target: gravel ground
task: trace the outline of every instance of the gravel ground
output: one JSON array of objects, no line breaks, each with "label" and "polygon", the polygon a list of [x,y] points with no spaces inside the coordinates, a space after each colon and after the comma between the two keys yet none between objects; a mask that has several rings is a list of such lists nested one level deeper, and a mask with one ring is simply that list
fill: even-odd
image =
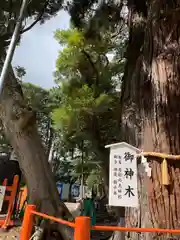
[{"label": "gravel ground", "polygon": [[20,227],[15,227],[7,231],[2,231],[4,230],[0,229],[0,240],[12,240],[19,239]]}]

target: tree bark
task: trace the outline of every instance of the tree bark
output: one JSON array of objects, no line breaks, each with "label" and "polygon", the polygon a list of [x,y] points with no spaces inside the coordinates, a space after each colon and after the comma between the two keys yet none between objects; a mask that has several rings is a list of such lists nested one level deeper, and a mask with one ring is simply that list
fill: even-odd
[{"label": "tree bark", "polygon": [[[144,134],[149,131],[150,135],[151,147],[145,140],[145,134],[143,144],[145,149],[143,150],[164,152],[172,154],[179,154],[180,148],[180,133],[179,118],[180,114],[179,105],[180,88],[179,84],[180,74],[179,68],[180,52],[179,39],[180,35],[179,28],[179,1],[159,1],[150,1],[148,7],[148,15],[146,45],[144,57],[150,72],[152,93],[150,97],[151,101],[151,108],[147,109],[143,109],[145,118],[144,127]],[[178,202],[180,201],[179,177],[178,174],[180,166],[179,162],[170,161],[168,165],[170,178],[170,186],[163,186],[161,178],[161,170],[160,166],[161,162],[159,159],[151,159],[152,177],[149,184],[150,188],[155,190],[149,192],[150,211],[153,217],[153,222],[154,224],[164,228],[180,228],[180,215]],[[166,236],[161,236],[160,239],[166,239]],[[157,215],[165,217],[157,217]]]},{"label": "tree bark", "polygon": [[[143,16],[144,25],[140,24],[139,20],[131,23],[132,28],[138,23],[136,26],[143,26],[144,36],[139,52],[133,63],[131,57],[135,50],[137,54],[138,48],[134,46],[134,51],[129,42],[129,49],[131,46],[131,56],[128,56],[123,86],[124,86],[124,95],[122,95],[123,105],[122,114],[125,120],[126,112],[124,111],[133,105],[137,111],[138,117],[143,120],[141,123],[141,141],[139,144],[144,151],[155,151],[173,154],[179,154],[180,148],[180,133],[179,118],[180,114],[179,107],[179,100],[180,92],[179,81],[180,77],[179,64],[179,11],[179,1],[158,0],[145,1],[127,1],[130,3],[134,2],[133,10],[139,10],[135,13],[141,13],[141,20]],[[180,216],[178,204],[180,200],[179,177],[179,173],[180,163],[171,161],[168,165],[171,184],[167,187],[162,185],[161,174],[160,159],[151,158],[149,160],[152,170],[152,175],[149,179],[145,174],[144,179],[146,183],[146,187],[148,200],[148,205],[144,208],[145,198],[141,200],[141,207],[143,204],[144,211],[149,213],[144,222],[141,215],[141,223],[146,224],[146,227],[179,228]],[[146,7],[146,14],[145,16],[140,8],[140,3]],[[167,235],[156,235],[156,239],[167,239]],[[135,40],[139,41],[138,37],[131,31],[132,37],[136,36]],[[140,223],[140,218],[135,220]],[[153,238],[152,234],[149,239]]]},{"label": "tree bark", "polygon": [[[120,122],[121,134],[123,137],[122,141],[126,141],[136,147],[140,147],[142,138],[141,134],[142,120],[140,116],[140,99],[141,101],[140,91],[142,83],[147,78],[146,74],[142,74],[142,60],[143,58],[142,53],[145,35],[145,31],[147,14],[147,10],[144,1],[140,1],[130,0],[128,3],[128,18],[129,38],[128,45],[126,53],[127,62],[126,63],[122,86],[121,100],[120,105],[121,105],[120,114],[121,121]],[[125,214],[125,225],[131,227],[151,227],[151,223],[149,213],[148,201],[147,192],[147,177],[143,167],[140,165],[138,168],[138,183],[139,205],[138,209],[127,208]],[[128,232],[126,234],[127,238],[139,240],[139,239],[148,240],[153,239],[153,234],[148,234]],[[118,234],[117,237],[118,240]]]},{"label": "tree bark", "polygon": [[[10,66],[8,75],[3,87],[3,92],[0,98],[0,118],[1,118],[5,134],[12,146],[16,153],[22,172],[25,177],[28,188],[29,203],[37,205],[39,211],[46,213],[50,215],[61,217],[65,215],[66,217],[70,218],[72,217],[67,208],[61,201],[60,203],[58,192],[51,169],[48,162],[48,157],[46,154],[39,135],[37,131],[36,122],[36,117],[34,112],[25,105],[22,91],[20,86],[17,81],[12,68]],[[61,233],[65,239],[69,239],[70,234],[66,234],[61,226]],[[1,67],[5,58],[1,58]]]}]

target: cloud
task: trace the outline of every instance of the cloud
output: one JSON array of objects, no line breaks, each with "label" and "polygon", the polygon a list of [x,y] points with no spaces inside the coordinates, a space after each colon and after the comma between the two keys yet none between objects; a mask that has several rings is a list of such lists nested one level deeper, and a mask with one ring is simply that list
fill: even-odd
[{"label": "cloud", "polygon": [[18,65],[25,68],[27,72],[24,80],[27,82],[30,82],[34,84],[39,85],[45,88],[49,88],[54,85],[53,72],[55,69],[55,65],[58,53],[61,47],[54,38],[54,32],[58,29],[67,29],[69,26],[69,16],[65,11],[60,11],[58,15],[47,21],[42,25],[38,24],[31,30],[23,35],[20,45],[16,49],[13,60],[13,67]]}]

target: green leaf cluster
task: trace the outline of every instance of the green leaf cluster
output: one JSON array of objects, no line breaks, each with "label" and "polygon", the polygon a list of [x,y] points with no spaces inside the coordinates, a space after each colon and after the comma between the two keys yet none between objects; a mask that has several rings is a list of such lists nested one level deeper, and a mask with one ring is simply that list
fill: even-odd
[{"label": "green leaf cluster", "polygon": [[[117,44],[113,44],[113,41],[109,38],[109,34],[103,36],[101,41],[91,39],[87,40],[83,32],[71,27],[70,29],[61,31],[57,30],[55,37],[58,42],[65,47],[60,52],[56,64],[55,80],[58,85],[58,90],[61,97],[58,108],[54,109],[52,114],[53,126],[56,132],[61,133],[61,143],[68,153],[73,150],[74,154],[70,158],[66,156],[63,161],[71,161],[72,176],[81,176],[82,168],[82,164],[81,153],[80,156],[76,152],[85,153],[84,162],[84,172],[87,173],[85,179],[94,174],[93,171],[97,172],[97,169],[101,169],[104,164],[108,165],[108,153],[104,148],[105,145],[113,141],[118,141],[120,138],[118,128],[118,117],[119,95],[116,91],[116,81],[119,77],[120,69],[123,69],[124,63],[115,61],[118,53],[117,48]],[[112,59],[109,61],[108,54],[114,52]],[[124,44],[120,44],[118,47],[123,48]],[[81,145],[82,141],[84,144],[83,149]]]}]

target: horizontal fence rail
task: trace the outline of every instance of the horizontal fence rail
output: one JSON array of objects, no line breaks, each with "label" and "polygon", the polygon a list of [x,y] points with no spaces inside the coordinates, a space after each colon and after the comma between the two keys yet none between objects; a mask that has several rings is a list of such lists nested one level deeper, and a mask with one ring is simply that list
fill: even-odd
[{"label": "horizontal fence rail", "polygon": [[35,211],[32,210],[31,213],[37,216],[43,217],[43,218],[51,220],[55,222],[59,222],[58,223],[66,225],[73,228],[75,227],[75,223],[67,221],[62,219],[47,215],[48,214],[45,214]]},{"label": "horizontal fence rail", "polygon": [[71,222],[45,214],[36,211],[36,207],[33,205],[27,205],[24,217],[21,231],[20,236],[20,240],[30,240],[32,232],[33,226],[33,219],[35,215],[56,222],[70,227],[74,229],[74,240],[90,240],[90,234],[91,230],[100,231],[114,231],[131,232],[135,232],[139,233],[142,232],[146,233],[145,232],[149,233],[150,232],[155,233],[159,233],[180,234],[180,229],[170,229],[150,228],[133,228],[129,227],[109,226],[91,226],[90,219],[90,217],[81,216],[77,217],[76,216],[75,223]]},{"label": "horizontal fence rail", "polygon": [[131,232],[135,232],[139,233],[142,232],[146,233],[144,232],[151,233],[149,232],[158,233],[167,233],[176,234],[180,234],[180,230],[176,229],[168,229],[152,228],[135,228],[127,227],[111,226],[93,226],[92,225],[91,230],[102,231],[114,231]]}]

